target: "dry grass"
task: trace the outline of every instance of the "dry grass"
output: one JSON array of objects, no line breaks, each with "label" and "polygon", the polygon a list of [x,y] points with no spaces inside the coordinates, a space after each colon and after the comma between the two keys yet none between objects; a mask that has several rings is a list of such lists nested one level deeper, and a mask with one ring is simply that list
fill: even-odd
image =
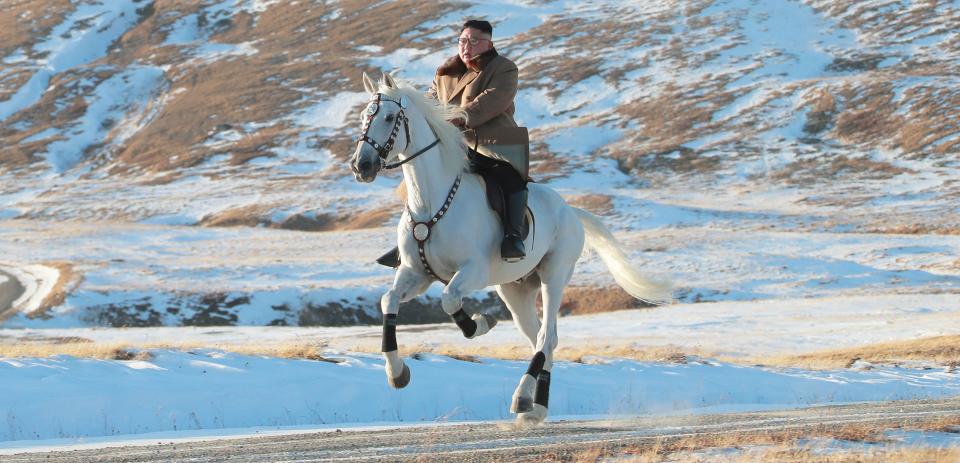
[{"label": "dry grass", "polygon": [[579,315],[610,312],[619,310],[643,308],[652,306],[631,296],[619,286],[610,287],[569,286],[564,291],[560,309],[561,316],[572,315]]},{"label": "dry grass", "polygon": [[95,343],[89,340],[80,338],[61,338],[46,340],[42,342],[19,342],[15,344],[0,343],[0,357],[13,358],[23,357],[38,358],[44,358],[62,355],[66,355],[81,358],[89,358],[107,360],[150,360],[150,355],[146,348],[134,348],[118,343]]},{"label": "dry grass", "polygon": [[[648,347],[605,345],[566,347],[561,344],[554,353],[554,360],[589,364],[594,363],[603,363],[608,359],[630,359],[640,361],[686,364],[688,360],[688,353],[673,346],[657,347]],[[469,345],[452,346],[448,345],[419,345],[410,347],[412,352],[421,353],[428,353],[461,359],[493,358],[511,360],[529,360],[532,353],[530,347],[525,345],[500,346],[492,347],[473,347]],[[692,351],[695,355],[706,357],[708,353],[701,351]]]},{"label": "dry grass", "polygon": [[823,369],[846,368],[858,360],[880,364],[895,364],[905,362],[925,362],[941,365],[947,365],[954,369],[960,366],[960,335],[940,336],[915,340],[884,343],[853,348],[835,349],[800,355],[767,357],[752,359],[754,363],[771,366],[792,367],[811,369]]},{"label": "dry grass", "polygon": [[[278,2],[256,16],[240,13],[202,25],[210,34],[210,43],[251,44],[259,53],[207,62],[191,60],[189,47],[163,45],[168,31],[179,19],[202,9],[198,2],[160,0],[147,3],[137,12],[139,23],[112,44],[110,53],[96,63],[54,76],[47,94],[36,105],[11,117],[0,131],[0,168],[14,168],[37,162],[52,138],[23,143],[24,139],[50,128],[65,128],[80,119],[87,109],[86,98],[97,84],[135,63],[166,67],[165,96],[173,95],[149,123],[121,146],[93,146],[88,154],[117,172],[176,172],[218,154],[229,154],[231,165],[270,155],[274,148],[300,135],[300,129],[280,120],[303,107],[349,89],[359,90],[358,74],[363,70],[374,72],[363,53],[344,52],[364,46],[379,46],[381,56],[405,47],[453,51],[443,32],[455,36],[454,24],[422,26],[427,19],[439,18],[462,7],[458,3],[401,1]],[[710,2],[681,2],[665,13],[642,13],[612,5],[598,7],[604,16],[555,15],[497,45],[520,65],[522,88],[542,87],[550,97],[596,75],[615,88],[646,86],[650,81],[622,82],[632,71],[658,66],[691,75],[706,71],[706,65],[739,31],[715,16],[698,16]],[[853,77],[812,79],[767,92],[774,99],[812,88],[806,132],[834,138],[846,144],[898,148],[907,152],[949,154],[960,148],[960,140],[946,138],[958,131],[955,115],[960,103],[960,91],[942,86],[918,86],[903,93],[905,103],[892,101],[896,82],[911,76],[955,76],[956,64],[931,60],[908,61],[894,68],[874,69],[883,56],[852,54],[836,57],[834,70],[857,73]],[[627,170],[660,169],[683,173],[707,173],[722,168],[720,158],[681,148],[688,142],[730,131],[730,139],[749,140],[737,152],[744,156],[759,148],[748,143],[751,136],[768,128],[770,111],[764,101],[723,122],[713,116],[751,89],[729,90],[728,84],[743,75],[733,65],[728,71],[702,74],[703,79],[666,86],[605,113],[581,119],[578,123],[610,124],[626,130],[624,140],[603,153],[618,159]],[[806,1],[826,14],[878,41],[902,40],[934,23],[952,27],[958,20],[944,18],[929,4],[908,8],[904,14],[851,9],[851,2]],[[74,8],[67,0],[9,0],[0,21],[0,56],[35,45]],[[307,142],[311,147],[329,149],[338,160],[350,154],[354,126]],[[23,67],[0,68],[0,101],[28,80],[32,71]],[[564,161],[533,145],[534,175],[549,176],[561,169]],[[213,148],[203,145],[214,133],[236,131],[238,139]],[[633,49],[650,52],[627,62],[605,59]],[[683,36],[676,27],[677,15],[683,16]],[[368,20],[372,17],[391,17],[387,24]],[[175,180],[176,174],[154,178],[159,182]],[[550,135],[534,133],[535,141]],[[560,53],[541,53],[554,48]]]},{"label": "dry grass", "polygon": [[566,198],[568,203],[572,206],[581,208],[598,215],[606,215],[612,213],[614,208],[611,195],[599,194],[586,194]]},{"label": "dry grass", "polygon": [[550,140],[551,134],[541,129],[535,129],[531,131],[530,156],[530,168],[529,177],[535,181],[542,182],[562,176],[568,163],[568,159],[551,151],[549,145],[539,140]]},{"label": "dry grass", "polygon": [[283,343],[270,345],[179,343],[98,343],[82,338],[70,338],[48,338],[37,340],[22,341],[15,343],[0,342],[0,358],[45,358],[63,355],[81,358],[90,358],[106,360],[151,360],[150,350],[167,350],[188,351],[204,349],[219,350],[238,354],[293,359],[304,359],[333,362],[339,362],[320,355],[325,346],[321,344],[295,343]]},{"label": "dry grass", "polygon": [[261,204],[254,204],[221,211],[205,216],[199,221],[199,225],[207,227],[253,227],[262,226],[270,228],[313,232],[362,229],[380,227],[394,216],[399,214],[399,208],[384,208],[350,213],[336,214],[322,213],[309,216],[302,214],[293,214],[276,223],[272,221],[270,215],[271,208],[267,205]]},{"label": "dry grass", "polygon": [[[576,36],[578,44],[576,52],[566,53],[529,60],[522,60],[523,52],[518,48],[514,54],[520,66],[520,78],[531,85],[544,75],[549,75],[558,82],[575,83],[600,73],[603,60],[592,52],[605,48],[608,44],[604,42],[610,33],[618,29],[617,24],[609,23],[602,27],[587,19],[567,16],[556,16],[549,19],[542,24],[517,36],[513,41],[528,49],[535,49],[554,45],[553,41],[569,39]],[[547,94],[552,98],[556,97],[560,91],[555,87],[550,87]]]},{"label": "dry grass", "polygon": [[[200,26],[211,33],[210,43],[251,44],[259,53],[229,57],[210,62],[190,61],[189,48],[165,45],[166,33],[176,21],[186,15],[197,13],[202,4],[168,0],[159,0],[140,9],[139,22],[112,45],[111,52],[91,66],[60,74],[51,79],[51,88],[38,103],[8,119],[6,126],[22,122],[31,129],[15,131],[0,129],[0,165],[8,167],[39,161],[36,156],[52,139],[19,145],[21,139],[52,127],[64,128],[86,112],[85,95],[99,83],[135,62],[167,67],[165,92],[178,92],[159,109],[155,117],[121,146],[93,146],[91,157],[110,161],[111,172],[163,172],[193,166],[218,153],[230,153],[232,165],[260,156],[270,156],[272,148],[299,134],[285,123],[257,124],[278,120],[301,107],[351,87],[359,90],[360,71],[380,71],[367,68],[367,59],[359,54],[342,52],[366,45],[379,45],[385,55],[412,42],[395,39],[417,29],[424,20],[443,16],[456,6],[441,2],[396,1],[373,4],[365,1],[350,0],[333,4],[322,2],[278,2],[256,17],[240,12],[229,18],[212,18]],[[44,10],[54,12],[41,23],[17,19],[21,11],[36,10],[39,2],[5,2],[0,27],[0,44],[16,47],[41,40],[70,8],[69,2],[52,0],[44,3]],[[203,145],[209,136],[229,129],[239,133],[238,139],[213,148]],[[417,46],[435,46],[435,40],[422,38]],[[386,23],[368,20],[371,16],[394,18]],[[347,143],[343,133],[328,138],[342,142]],[[444,25],[418,35],[430,35],[448,26]],[[11,83],[20,82],[27,76],[12,76]]]},{"label": "dry grass", "polygon": [[387,208],[363,211],[345,216],[343,221],[337,222],[334,229],[339,230],[351,230],[380,227],[392,218],[399,215],[402,210],[398,207],[391,207]]},{"label": "dry grass", "polygon": [[[13,343],[0,341],[0,357],[24,357],[41,358],[63,355],[86,358],[117,359],[118,352],[145,351],[157,349],[167,349],[185,351],[200,349],[212,349],[246,355],[254,355],[281,358],[293,358],[323,360],[321,353],[328,345],[321,343],[292,342],[268,344],[209,344],[193,342],[179,343],[98,343],[82,338],[47,338]],[[556,360],[584,363],[602,363],[605,358],[623,358],[647,361],[675,363],[686,363],[688,358],[686,353],[675,347],[647,347],[603,345],[580,347],[559,347],[555,354]],[[466,361],[476,361],[480,357],[516,360],[528,360],[531,354],[530,348],[522,345],[483,347],[439,345],[404,346],[403,351],[413,355],[427,353],[446,356]],[[349,350],[357,352],[379,353],[379,343],[366,345],[349,346]],[[696,355],[706,357],[710,353],[699,351],[692,351]]]},{"label": "dry grass", "polygon": [[[747,463],[770,462],[800,463],[954,463],[960,460],[960,449],[904,448],[890,446],[864,451],[837,451],[829,453],[818,452],[817,449],[799,448],[791,448],[784,445],[772,448],[749,449],[735,455],[702,455],[686,452],[682,452],[666,457],[658,454],[648,455],[639,455],[618,461],[640,463],[669,461],[675,463]],[[596,459],[579,459],[576,461],[600,461]]]},{"label": "dry grass", "polygon": [[960,92],[956,89],[921,87],[905,92],[905,97],[910,99],[911,103],[910,110],[911,118],[899,128],[896,139],[897,144],[906,152],[918,152],[932,147],[932,151],[939,154],[956,153],[960,148],[960,137],[937,144],[937,142],[960,133],[960,125],[955,117],[945,117],[945,115],[954,113],[960,106]]},{"label": "dry grass", "polygon": [[917,223],[899,224],[890,224],[889,220],[882,224],[871,225],[860,227],[858,231],[865,233],[888,234],[915,235],[926,235],[930,234],[937,235],[960,235],[960,225],[950,224]]},{"label": "dry grass", "polygon": [[844,155],[836,156],[823,155],[817,157],[794,161],[769,175],[772,180],[785,182],[789,184],[814,184],[820,182],[832,182],[845,177],[855,177],[867,179],[887,179],[901,174],[914,172],[909,169],[899,167],[884,161],[875,161],[865,157],[849,157]]},{"label": "dry grass", "polygon": [[[639,14],[631,9],[608,5],[601,7],[606,17],[599,19],[558,15],[547,19],[543,24],[516,36],[507,51],[517,59],[521,72],[521,82],[524,87],[544,87],[548,97],[555,97],[575,83],[599,76],[608,84],[617,88],[624,86],[623,78],[633,71],[650,67],[656,63],[669,68],[686,69],[696,68],[712,57],[690,51],[705,44],[707,34],[670,38],[677,11]],[[578,124],[615,125],[625,130],[624,142],[614,144],[612,151],[603,153],[620,161],[625,170],[639,170],[664,168],[680,172],[699,172],[716,170],[719,159],[684,152],[679,160],[666,155],[676,152],[682,144],[717,131],[721,125],[712,120],[713,114],[736,97],[738,92],[726,90],[727,76],[712,75],[695,83],[679,85],[669,84],[651,96],[644,96],[614,108],[614,112],[579,119]],[[720,33],[730,32],[709,18],[696,16],[705,6],[683,4],[682,12],[691,28],[715,29]],[[631,49],[651,49],[651,53],[642,58],[612,65],[601,58]],[[548,47],[566,52],[542,56],[535,52]],[[561,116],[580,108],[571,107],[555,114]],[[648,82],[634,81],[628,85],[643,87]],[[535,133],[535,138],[548,139],[549,134]]]},{"label": "dry grass", "polygon": [[859,144],[872,144],[879,140],[887,139],[889,134],[896,133],[897,128],[903,124],[903,120],[894,113],[896,106],[892,104],[893,89],[891,84],[884,82],[864,85],[849,84],[841,90],[840,94],[845,98],[842,104],[844,110],[838,115],[835,131],[837,137],[843,141]]},{"label": "dry grass", "polygon": [[837,110],[837,100],[828,88],[819,88],[806,96],[806,101],[810,108],[807,114],[807,119],[803,127],[803,131],[810,134],[817,134],[825,130],[834,123],[833,119]]},{"label": "dry grass", "polygon": [[42,9],[37,8],[39,2],[32,0],[4,0],[3,5],[3,13],[0,17],[0,56],[7,56],[18,49],[30,49],[39,38],[48,35],[50,30],[62,21],[64,16],[73,11],[74,7],[69,0],[44,0]]},{"label": "dry grass", "polygon": [[[960,139],[948,139],[960,131],[955,117],[950,117],[960,106],[960,92],[955,89],[921,85],[905,90],[899,101],[893,101],[896,80],[905,76],[883,74],[870,69],[856,69],[871,78],[845,81],[841,84],[815,88],[806,97],[806,106],[810,106],[804,131],[811,134],[819,134],[830,128],[827,135],[847,144],[898,148],[907,153],[917,154],[930,152],[940,154],[955,152],[960,145]],[[940,63],[922,63],[908,73],[917,76],[950,75],[952,71]],[[865,59],[874,65],[883,56],[872,56]],[[852,65],[853,61],[840,59],[844,63]]]},{"label": "dry grass", "polygon": [[[647,140],[641,144],[645,153],[662,154],[651,162],[644,163],[647,168],[666,168],[679,172],[709,171],[717,168],[717,162],[711,158],[702,157],[690,150],[682,150],[680,145],[708,134],[720,127],[719,123],[713,121],[713,114],[735,99],[735,93],[724,89],[727,79],[718,77],[714,79],[699,82],[697,87],[680,87],[670,83],[657,95],[628,103],[616,108],[621,120],[635,122],[641,127],[625,145],[634,147],[634,153],[639,140]],[[661,156],[679,151],[679,158]],[[624,155],[614,153],[615,157],[620,158]]]},{"label": "dry grass", "polygon": [[[814,369],[833,369],[848,368],[857,360],[878,364],[894,364],[915,363],[923,365],[944,365],[954,369],[960,368],[960,336],[944,336],[918,340],[878,344],[856,348],[830,350],[816,353],[788,356],[773,356],[758,358],[728,358],[703,349],[682,349],[676,346],[643,346],[631,343],[627,344],[596,343],[571,346],[560,345],[554,355],[555,360],[583,363],[601,363],[609,359],[627,359],[649,362],[686,363],[701,358],[713,358],[733,364]],[[289,342],[265,344],[145,343],[96,343],[80,338],[52,338],[12,343],[0,341],[0,357],[46,357],[61,355],[107,359],[114,358],[116,351],[163,349],[183,350],[200,349],[214,349],[241,354],[285,358],[321,359],[321,350],[329,346],[322,343]],[[422,345],[406,345],[403,350],[409,354],[428,353],[472,361],[478,358],[493,358],[515,360],[527,360],[531,354],[529,346],[521,344],[493,346],[457,345]],[[379,343],[336,346],[351,351],[373,353],[379,353]]]},{"label": "dry grass", "polygon": [[[0,18],[0,56],[7,57],[18,51],[26,54],[29,60],[35,60],[40,57],[33,53],[33,47],[70,13],[75,7],[67,0],[53,0],[44,2],[43,8],[38,8],[37,1],[21,0],[7,0],[2,3]],[[32,78],[37,69],[33,67],[9,66],[0,62],[0,101],[8,101],[24,85]],[[26,165],[37,160],[33,153],[43,143],[25,143],[23,147],[13,148],[10,143],[4,143],[0,149],[0,166],[7,168],[14,168]],[[41,131],[37,129],[22,130],[22,136],[5,127],[0,127],[0,138],[6,135],[12,135],[17,141]]]},{"label": "dry grass", "polygon": [[79,272],[75,271],[73,265],[67,262],[45,262],[44,265],[56,268],[59,272],[59,277],[53,288],[39,306],[37,314],[42,314],[51,308],[63,304],[67,295],[70,291],[78,286],[83,280],[83,276]]},{"label": "dry grass", "polygon": [[[615,458],[619,461],[638,462],[723,462],[730,463],[770,461],[805,463],[823,462],[828,463],[934,462],[955,462],[960,455],[960,449],[905,448],[890,444],[865,451],[853,451],[817,452],[818,444],[805,442],[810,439],[833,439],[854,442],[885,444],[884,433],[890,430],[899,429],[923,431],[956,432],[960,423],[960,417],[934,418],[907,423],[827,424],[790,429],[751,431],[737,431],[690,436],[661,438],[649,444],[618,449],[593,448],[574,454],[569,461],[586,462],[602,461],[607,458]],[[731,450],[734,452],[720,452],[704,453],[708,450]]]},{"label": "dry grass", "polygon": [[207,227],[232,227],[241,226],[254,227],[260,225],[264,225],[270,222],[263,222],[263,217],[269,212],[269,208],[265,206],[254,204],[225,210],[210,214],[201,218],[199,225]]}]

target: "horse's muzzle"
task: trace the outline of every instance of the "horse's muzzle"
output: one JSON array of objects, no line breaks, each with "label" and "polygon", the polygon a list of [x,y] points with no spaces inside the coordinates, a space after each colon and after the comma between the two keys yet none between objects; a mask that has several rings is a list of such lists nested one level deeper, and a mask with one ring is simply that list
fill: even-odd
[{"label": "horse's muzzle", "polygon": [[361,173],[355,173],[355,177],[358,182],[367,183],[373,182],[374,181],[376,177],[376,173],[375,173],[371,175],[366,175],[366,176]]},{"label": "horse's muzzle", "polygon": [[367,161],[360,161],[360,162],[352,164],[352,169],[354,173],[356,180],[360,182],[367,183],[374,181],[377,175],[379,166]]},{"label": "horse's muzzle", "polygon": [[377,175],[380,165],[376,160],[378,160],[375,155],[373,156],[365,155],[362,151],[362,147],[358,147],[358,150],[354,157],[354,160],[351,164],[351,169],[353,172],[357,181],[367,183],[374,181]]}]

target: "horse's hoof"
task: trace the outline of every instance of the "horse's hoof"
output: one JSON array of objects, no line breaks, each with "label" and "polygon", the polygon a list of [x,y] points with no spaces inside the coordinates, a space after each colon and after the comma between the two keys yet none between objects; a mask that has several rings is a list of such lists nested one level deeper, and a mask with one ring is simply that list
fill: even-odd
[{"label": "horse's hoof", "polygon": [[497,319],[492,316],[487,314],[482,314],[485,319],[488,325],[488,330],[492,330],[497,324]]},{"label": "horse's hoof", "polygon": [[518,414],[516,421],[516,425],[520,428],[529,428],[541,425],[545,420],[547,413],[547,408],[535,403],[532,411]]},{"label": "horse's hoof", "polygon": [[403,370],[399,377],[394,378],[388,376],[388,382],[390,386],[396,389],[401,389],[408,385],[410,381],[411,377],[409,367],[404,364]]},{"label": "horse's hoof", "polygon": [[471,318],[476,324],[476,330],[473,335],[468,338],[473,339],[487,333],[495,327],[497,323],[497,319],[487,314],[474,314]]},{"label": "horse's hoof", "polygon": [[534,407],[533,400],[528,397],[524,397],[515,397],[512,403],[510,411],[514,413],[520,414],[532,411]]}]

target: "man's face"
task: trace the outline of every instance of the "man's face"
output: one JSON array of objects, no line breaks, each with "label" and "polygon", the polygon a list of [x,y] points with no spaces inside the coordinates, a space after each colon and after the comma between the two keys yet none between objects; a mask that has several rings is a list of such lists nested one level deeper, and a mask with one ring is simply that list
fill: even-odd
[{"label": "man's face", "polygon": [[[458,48],[459,57],[465,62],[467,62],[479,55],[489,50],[493,47],[491,36],[475,28],[466,28],[461,33],[459,37]],[[470,43],[475,41],[475,44]]]}]

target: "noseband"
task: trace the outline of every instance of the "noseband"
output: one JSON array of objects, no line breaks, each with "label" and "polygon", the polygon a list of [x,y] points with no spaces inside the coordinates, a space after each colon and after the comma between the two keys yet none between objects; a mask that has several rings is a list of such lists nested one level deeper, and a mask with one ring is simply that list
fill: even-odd
[{"label": "noseband", "polygon": [[[366,117],[358,144],[367,143],[375,149],[382,169],[391,169],[396,168],[414,159],[439,144],[439,139],[412,155],[401,161],[389,164],[385,161],[393,149],[402,122],[406,137],[406,145],[404,150],[409,147],[410,141],[409,121],[403,112],[406,104],[403,97],[398,101],[387,98],[381,93],[376,93],[371,99],[366,111]],[[372,121],[379,111],[381,104],[386,101],[394,103],[400,108],[390,135],[385,144],[381,145],[375,140],[369,137],[368,132]]]}]

